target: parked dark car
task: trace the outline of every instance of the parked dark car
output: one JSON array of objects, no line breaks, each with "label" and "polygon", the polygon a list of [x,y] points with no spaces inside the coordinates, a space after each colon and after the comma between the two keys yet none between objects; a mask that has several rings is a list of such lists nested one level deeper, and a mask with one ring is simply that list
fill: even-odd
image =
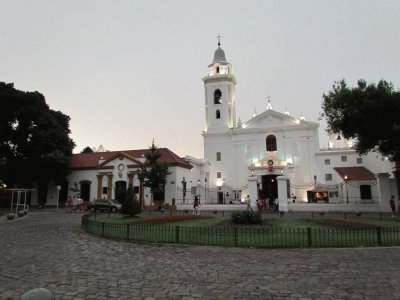
[{"label": "parked dark car", "polygon": [[87,209],[92,212],[100,211],[101,212],[108,211],[112,212],[116,212],[121,210],[121,204],[115,200],[111,199],[97,199],[93,201],[88,202]]}]

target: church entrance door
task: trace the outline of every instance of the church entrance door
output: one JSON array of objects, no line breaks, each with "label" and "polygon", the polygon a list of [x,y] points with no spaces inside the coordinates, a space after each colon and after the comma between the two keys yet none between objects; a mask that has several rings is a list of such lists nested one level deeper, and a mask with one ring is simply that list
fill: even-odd
[{"label": "church entrance door", "polygon": [[224,197],[223,192],[218,192],[218,204],[224,204],[224,202],[223,195]]},{"label": "church entrance door", "polygon": [[90,200],[90,188],[91,182],[87,181],[84,181],[80,182],[80,197],[86,202]]},{"label": "church entrance door", "polygon": [[278,196],[277,181],[276,179],[277,175],[262,175],[261,185],[261,189],[259,191],[259,197],[262,199],[269,199],[269,204],[270,206],[274,204],[274,200],[279,197]]}]

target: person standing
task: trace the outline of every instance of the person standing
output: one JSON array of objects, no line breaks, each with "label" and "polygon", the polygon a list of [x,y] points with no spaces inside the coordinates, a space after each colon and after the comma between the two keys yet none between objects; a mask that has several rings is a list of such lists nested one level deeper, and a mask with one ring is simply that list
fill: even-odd
[{"label": "person standing", "polygon": [[390,201],[389,201],[391,209],[393,214],[392,213],[392,218],[394,217],[395,209],[395,199],[394,195],[392,195]]},{"label": "person standing", "polygon": [[67,204],[66,208],[66,212],[68,213],[71,213],[72,212],[73,200],[71,196],[68,196]]},{"label": "person standing", "polygon": [[247,205],[247,209],[248,211],[252,211],[250,197],[248,194],[246,198]]},{"label": "person standing", "polygon": [[194,209],[193,214],[197,216],[198,214],[199,216],[199,205],[200,207],[199,199],[196,195],[194,201]]}]

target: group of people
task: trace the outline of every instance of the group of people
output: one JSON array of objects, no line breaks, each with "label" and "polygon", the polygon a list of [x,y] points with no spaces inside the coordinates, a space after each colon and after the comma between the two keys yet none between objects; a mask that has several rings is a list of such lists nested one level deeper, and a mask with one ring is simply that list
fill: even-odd
[{"label": "group of people", "polygon": [[80,211],[84,211],[85,209],[83,200],[80,198],[69,196],[68,197],[66,205],[66,212],[68,213]]}]

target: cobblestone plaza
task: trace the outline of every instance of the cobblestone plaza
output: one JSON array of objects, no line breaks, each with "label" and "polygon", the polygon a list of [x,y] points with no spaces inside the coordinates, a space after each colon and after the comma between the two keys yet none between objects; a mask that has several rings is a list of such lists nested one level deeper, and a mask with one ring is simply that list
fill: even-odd
[{"label": "cobblestone plaza", "polygon": [[54,293],[57,299],[238,299],[400,299],[400,247],[383,248],[321,249],[252,249],[164,244],[140,244],[99,238],[82,232],[79,226],[82,214],[78,213],[67,214],[61,210],[37,210],[29,213],[27,217],[13,221],[0,221],[0,246],[0,299],[18,299],[25,291],[38,287],[45,287]]}]

